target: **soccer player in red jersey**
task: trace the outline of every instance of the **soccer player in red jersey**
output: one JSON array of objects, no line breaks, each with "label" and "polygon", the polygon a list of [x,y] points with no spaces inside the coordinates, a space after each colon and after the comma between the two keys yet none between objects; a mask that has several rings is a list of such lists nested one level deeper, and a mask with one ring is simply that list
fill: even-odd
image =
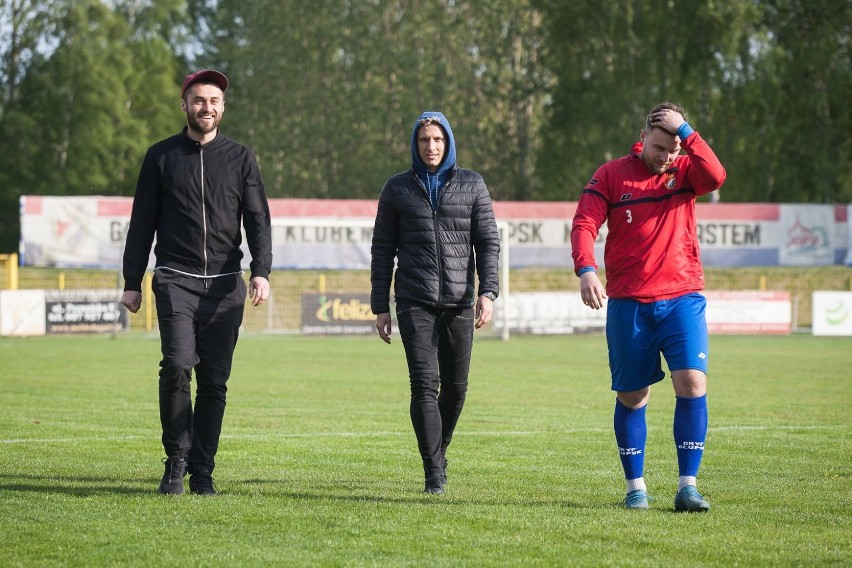
[{"label": "soccer player in red jersey", "polygon": [[[644,478],[644,458],[647,433],[645,414],[651,385],[664,379],[660,354],[667,360],[676,397],[673,429],[679,467],[679,483],[674,505],[677,511],[706,511],[711,507],[695,487],[707,430],[706,376],[709,353],[704,298],[699,292],[704,286],[696,229],[695,198],[718,189],[726,179],[726,171],[706,141],[686,122],[683,109],[667,101],[651,110],[632,154],[602,164],[583,190],[573,221],[571,236],[575,272],[581,279],[581,296],[584,304],[595,310],[607,306],[606,330],[612,386],[616,394],[614,430],[627,484],[624,505],[630,509],[647,509],[649,498]],[[598,276],[593,244],[603,223],[608,225],[604,254],[607,282],[605,289]]]}]

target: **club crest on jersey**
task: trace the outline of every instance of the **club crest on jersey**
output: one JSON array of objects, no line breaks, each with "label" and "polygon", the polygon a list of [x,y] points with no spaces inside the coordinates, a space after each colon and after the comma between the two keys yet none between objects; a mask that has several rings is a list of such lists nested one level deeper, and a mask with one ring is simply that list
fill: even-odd
[{"label": "club crest on jersey", "polygon": [[672,172],[667,174],[667,177],[665,183],[665,187],[670,190],[674,189],[675,185],[675,174]]},{"label": "club crest on jersey", "polygon": [[622,194],[620,198],[620,201],[626,201],[630,199],[632,195],[631,193],[624,193],[626,194]]}]

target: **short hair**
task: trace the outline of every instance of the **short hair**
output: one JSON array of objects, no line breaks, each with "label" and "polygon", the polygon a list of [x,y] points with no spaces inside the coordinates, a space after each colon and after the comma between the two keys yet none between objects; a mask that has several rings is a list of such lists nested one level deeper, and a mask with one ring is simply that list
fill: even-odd
[{"label": "short hair", "polygon": [[418,124],[417,128],[415,132],[415,136],[419,136],[420,130],[424,127],[430,125],[434,125],[439,127],[444,137],[448,136],[447,132],[440,120],[440,116],[427,116],[420,119],[417,124]]},{"label": "short hair", "polygon": [[[188,94],[193,86],[200,84],[208,84],[212,85],[219,86],[217,83],[210,81],[198,81],[194,83],[187,87],[187,88],[182,94],[181,99],[188,102]],[[227,96],[224,90],[221,99],[223,102]]]},{"label": "short hair", "polygon": [[651,125],[651,117],[662,110],[672,110],[682,115],[685,121],[687,119],[685,110],[680,106],[671,102],[665,101],[653,108],[646,117],[645,126],[646,131],[659,126]]}]

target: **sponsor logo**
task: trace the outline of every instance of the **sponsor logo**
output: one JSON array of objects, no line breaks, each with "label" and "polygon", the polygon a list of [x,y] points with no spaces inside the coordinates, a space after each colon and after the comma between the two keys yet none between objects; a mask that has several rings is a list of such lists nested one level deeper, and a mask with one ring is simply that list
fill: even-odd
[{"label": "sponsor logo", "polygon": [[643,453],[643,450],[639,448],[623,448],[619,447],[618,450],[620,455],[625,456],[635,455],[639,455]]},{"label": "sponsor logo", "polygon": [[707,354],[703,352],[700,352],[698,355],[699,358],[702,359],[707,359]]},{"label": "sponsor logo", "polygon": [[599,183],[599,180],[595,178],[593,178],[589,181],[588,185],[591,186],[593,186]]},{"label": "sponsor logo", "polygon": [[627,194],[622,194],[620,198],[620,201],[625,201],[629,200],[632,196],[632,194],[630,193],[625,193]]},{"label": "sponsor logo", "polygon": [[356,298],[346,301],[338,297],[332,299],[328,299],[324,296],[319,296],[319,306],[315,315],[317,320],[322,322],[343,321],[370,321],[374,319],[369,302],[363,302]]},{"label": "sponsor logo", "polygon": [[850,311],[842,301],[838,301],[831,305],[825,307],[825,321],[830,325],[835,326],[839,326],[845,323],[849,319]]},{"label": "sponsor logo", "polygon": [[325,334],[329,335],[350,334],[366,334],[375,333],[375,317],[371,312],[368,294],[351,293],[327,294],[306,293],[302,295],[302,306],[301,329],[303,334]]},{"label": "sponsor logo", "polygon": [[800,219],[797,216],[795,224],[789,230],[787,234],[787,241],[786,245],[791,251],[802,252],[814,251],[828,246],[828,236],[825,228],[821,227],[808,227],[801,223]]},{"label": "sponsor logo", "polygon": [[685,441],[677,444],[677,449],[692,450],[704,450],[704,442]]}]

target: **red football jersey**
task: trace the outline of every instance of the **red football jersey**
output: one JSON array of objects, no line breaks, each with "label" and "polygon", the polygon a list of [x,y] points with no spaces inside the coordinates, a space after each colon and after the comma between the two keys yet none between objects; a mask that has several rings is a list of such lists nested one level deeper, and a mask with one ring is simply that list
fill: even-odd
[{"label": "red football jersey", "polygon": [[585,266],[597,266],[594,255],[594,242],[603,223],[607,222],[608,230],[605,246],[606,289],[608,297],[634,299],[645,303],[667,299],[703,289],[704,282],[696,230],[695,197],[717,190],[726,179],[726,172],[713,151],[696,131],[680,143],[685,154],[678,155],[665,173],[657,174],[650,172],[641,158],[641,142],[635,144],[631,155],[609,161],[598,169],[581,194],[571,230],[572,255],[576,271]]}]

